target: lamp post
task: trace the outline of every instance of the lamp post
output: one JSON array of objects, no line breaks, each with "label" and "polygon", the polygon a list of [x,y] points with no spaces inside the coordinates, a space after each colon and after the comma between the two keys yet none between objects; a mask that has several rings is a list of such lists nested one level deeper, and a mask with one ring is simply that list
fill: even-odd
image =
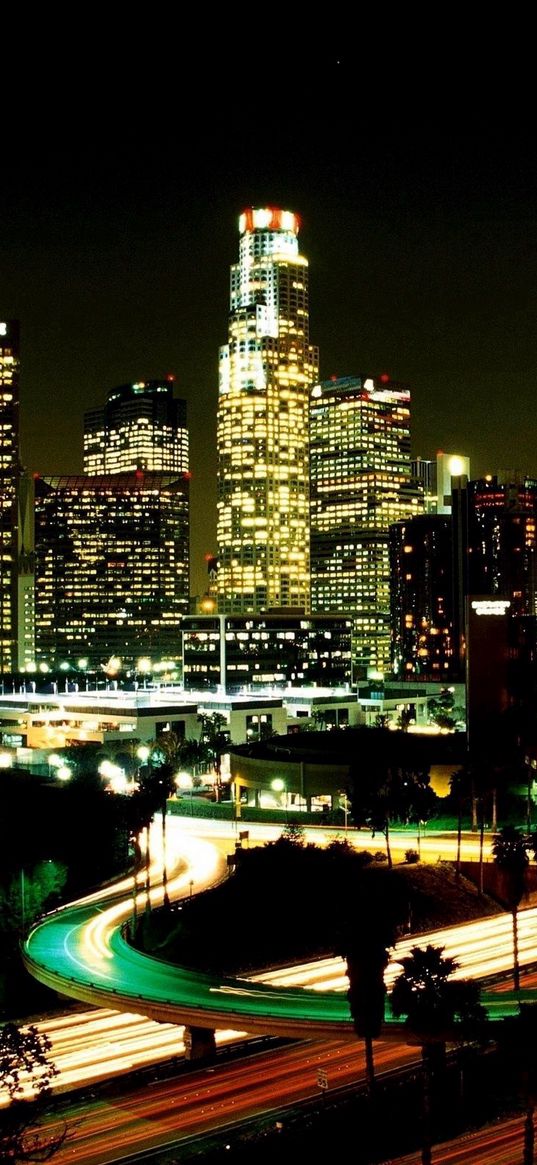
[{"label": "lamp post", "polygon": [[280,794],[280,804],[282,804],[282,800],[284,796],[283,807],[285,811],[286,819],[286,825],[287,823],[287,795],[285,781],[281,778],[275,778],[271,783],[271,787],[275,792]]},{"label": "lamp post", "polygon": [[139,778],[140,772],[141,767],[147,764],[150,756],[150,748],[145,745],[140,745],[136,751],[136,756],[139,762],[137,769],[137,778]]},{"label": "lamp post", "polygon": [[176,775],[175,780],[176,788],[185,790],[190,789],[190,816],[193,817],[193,803],[192,799],[193,795],[193,778],[191,774],[185,771],[181,771]]}]

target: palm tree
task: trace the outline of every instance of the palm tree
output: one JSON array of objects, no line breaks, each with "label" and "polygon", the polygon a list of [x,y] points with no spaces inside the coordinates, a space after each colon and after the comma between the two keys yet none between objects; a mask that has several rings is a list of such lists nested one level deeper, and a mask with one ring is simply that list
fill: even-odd
[{"label": "palm tree", "polygon": [[514,988],[517,993],[520,988],[520,976],[518,950],[518,908],[526,888],[526,873],[529,862],[526,839],[520,830],[510,825],[506,825],[494,837],[492,848],[495,863],[504,873],[504,889],[505,897],[508,907],[512,914],[513,930],[513,972]]},{"label": "palm tree", "polygon": [[391,1012],[397,1017],[406,1016],[406,1027],[410,1037],[409,1042],[420,1044],[422,1051],[423,1077],[422,1110],[422,1165],[432,1165],[431,1086],[434,1060],[443,1059],[446,1042],[455,1040],[458,1033],[468,1039],[476,1038],[485,1019],[485,1013],[479,1001],[479,988],[472,981],[452,980],[451,976],[458,966],[457,960],[443,954],[444,948],[429,944],[426,948],[412,947],[410,956],[400,960],[403,970],[394,983],[390,999]]},{"label": "palm tree", "polygon": [[373,1040],[380,1036],[384,1017],[385,995],[384,972],[389,960],[388,950],[382,937],[367,934],[362,941],[356,940],[351,944],[346,945],[342,953],[346,959],[347,974],[349,981],[348,999],[355,1032],[358,1037],[363,1039],[365,1047],[366,1077],[369,1096],[372,1097],[375,1083]]},{"label": "palm tree", "polygon": [[[361,871],[351,890],[352,901],[359,904],[356,910],[354,906],[341,920],[340,954],[345,958],[349,987],[347,995],[355,1032],[365,1042],[366,1078],[370,1099],[373,1094],[375,1081],[373,1041],[380,1036],[384,1019],[386,991],[384,980],[384,972],[389,960],[389,951],[394,945],[408,910],[407,900],[399,882],[387,871]],[[357,856],[351,851],[349,856],[354,860]],[[352,876],[350,866],[348,880]]]}]

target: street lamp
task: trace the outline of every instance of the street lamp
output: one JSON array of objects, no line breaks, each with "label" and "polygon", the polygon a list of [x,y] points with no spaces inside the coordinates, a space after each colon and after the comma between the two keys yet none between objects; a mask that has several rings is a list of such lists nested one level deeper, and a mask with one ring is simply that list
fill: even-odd
[{"label": "street lamp", "polygon": [[349,807],[348,796],[346,792],[342,792],[339,796],[340,796],[340,805],[343,809],[344,813],[344,828],[345,834],[347,834],[348,824],[348,819]]},{"label": "street lamp", "polygon": [[[281,778],[274,778],[271,783],[271,787],[275,792],[280,794],[280,804],[284,809],[287,815],[287,798],[285,781]],[[285,793],[285,799],[283,798]]]},{"label": "street lamp", "polygon": [[55,753],[51,753],[47,759],[49,771],[49,777],[50,777],[52,769],[57,769],[63,765],[63,760],[61,756]]},{"label": "street lamp", "polygon": [[190,815],[193,816],[193,804],[192,799],[193,783],[193,779],[192,775],[185,771],[183,771],[178,773],[174,779],[177,789],[190,789]]},{"label": "street lamp", "polygon": [[56,768],[56,774],[59,780],[64,781],[70,780],[72,774],[71,769],[67,766],[62,764]]}]

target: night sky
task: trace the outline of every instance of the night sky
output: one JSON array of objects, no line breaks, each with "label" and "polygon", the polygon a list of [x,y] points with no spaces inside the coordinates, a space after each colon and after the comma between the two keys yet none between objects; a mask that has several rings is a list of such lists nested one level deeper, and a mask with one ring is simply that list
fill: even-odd
[{"label": "night sky", "polygon": [[415,115],[394,100],[389,117],[378,114],[378,88],[359,87],[353,67],[334,58],[324,65],[323,85],[312,86],[293,106],[289,85],[280,104],[248,98],[242,110],[239,87],[214,100],[209,117],[183,82],[158,73],[133,87],[117,84],[109,100],[65,88],[13,129],[0,166],[0,318],[20,318],[22,333],[21,433],[23,463],[37,472],[82,472],[82,412],[104,402],[107,390],[127,382],[175,373],[177,394],[188,400],[192,477],[192,592],[205,589],[204,554],[215,550],[217,354],[227,335],[229,265],[238,257],[237,215],[248,205],[279,205],[302,216],[301,249],[310,261],[310,339],[320,347],[321,376],[388,373],[412,388],[412,453],[430,458],[440,448],[470,455],[472,476],[510,466],[537,476],[536,416],[537,356],[537,151],[534,128],[482,108],[440,118],[424,99]]}]

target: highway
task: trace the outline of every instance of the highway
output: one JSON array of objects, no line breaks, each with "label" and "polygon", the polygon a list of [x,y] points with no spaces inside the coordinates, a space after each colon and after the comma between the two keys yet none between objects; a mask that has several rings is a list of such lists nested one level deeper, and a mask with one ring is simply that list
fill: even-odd
[{"label": "highway", "polygon": [[[511,1165],[520,1165],[523,1161],[523,1114],[519,1116],[493,1124],[475,1133],[465,1134],[456,1140],[434,1145],[433,1155],[434,1165]],[[417,1152],[384,1163],[384,1165],[421,1165],[421,1153]]]},{"label": "highway", "polygon": [[[321,1027],[324,1039],[257,1055],[245,1061],[202,1069],[109,1099],[69,1107],[70,1139],[55,1160],[105,1165],[141,1148],[169,1143],[280,1106],[283,1096],[287,1103],[319,1094],[315,1071],[322,1066],[328,1074],[330,1087],[355,1082],[363,1075],[363,1053],[350,1024],[345,996],[347,981],[341,959],[325,959],[303,966],[218,984],[219,992],[232,995],[232,1012],[237,1008],[236,991],[259,1008],[259,991],[270,991],[270,1001],[314,1000],[330,997],[339,1003],[339,1016],[345,1016],[345,1041],[332,1037],[330,1021]],[[127,1070],[144,1062],[181,1054],[181,1031],[174,1023],[161,1024],[115,1009],[61,1017],[48,1023],[62,1073],[72,1074],[70,1086]],[[109,888],[105,904],[98,895],[57,913],[36,931],[49,936],[48,923],[61,921],[62,959],[77,966],[82,983],[90,975],[109,985],[116,957],[124,969],[123,941],[116,947],[119,923],[133,908],[130,900],[116,901],[117,887]],[[482,921],[421,936],[418,941],[432,941],[462,961],[459,974],[487,974],[511,968],[511,916],[499,915]],[[209,885],[225,874],[225,857],[207,839],[201,840],[180,822],[172,829],[170,894],[190,894],[190,882]],[[377,1042],[375,1057],[378,1070],[413,1061],[417,1052],[394,1040],[398,1027],[390,1039]],[[520,914],[521,962],[537,961],[537,911],[528,909]],[[515,1011],[517,1002],[510,991],[485,996],[491,1015]],[[398,944],[387,972],[388,986],[398,970],[397,961],[418,939],[414,936]],[[55,959],[59,948],[55,942],[44,948],[48,958]],[[237,1039],[236,1031],[220,1032],[222,1041]],[[132,894],[133,879],[127,879],[120,892]],[[163,892],[156,883],[150,891],[155,902]],[[160,882],[159,862],[155,856],[154,883]],[[144,892],[139,893],[138,909],[143,908]],[[156,828],[154,852],[160,831]],[[499,1156],[490,1161],[510,1160]],[[242,1030],[252,1030],[249,1021]],[[536,998],[531,990],[525,997]]]},{"label": "highway", "polygon": [[[61,1072],[54,1085],[61,1091],[91,1083],[184,1053],[183,1030],[176,1017],[166,1022],[153,1021],[135,1011],[118,1011],[115,990],[108,991],[117,1007],[60,1016],[37,1025],[52,1039],[53,1056]],[[192,882],[197,889],[211,885],[226,875],[225,851],[233,842],[234,828],[228,824],[194,821],[190,818],[173,818],[169,821],[167,855],[170,894],[176,897],[190,894]],[[84,973],[89,965],[92,975],[107,975],[114,958],[109,944],[120,920],[126,918],[132,909],[132,877],[78,903],[84,914],[89,909],[89,921],[82,926],[81,960],[76,953],[70,909],[59,913],[68,925],[61,928],[66,942],[60,957]],[[512,962],[511,918],[506,913],[459,927],[429,933],[419,939],[442,946],[461,963],[459,976],[485,976],[510,970]],[[252,977],[252,983],[262,982],[273,988],[306,988],[314,992],[339,992],[344,1015],[349,1017],[343,994],[348,986],[343,960],[333,958]],[[520,962],[530,964],[537,959],[537,916],[535,911],[520,911]],[[158,821],[152,831],[151,850],[153,857],[151,898],[155,902],[162,900],[161,878],[162,874],[161,833]],[[386,973],[388,987],[399,970],[398,962],[417,941],[415,936],[398,943]],[[219,1043],[234,1042],[250,1023],[228,1025],[216,1034]],[[516,1006],[512,993],[506,991],[500,1006],[492,994],[486,998],[490,1008],[515,1010]],[[254,829],[254,835],[278,836],[279,828],[263,826]],[[352,841],[360,849],[367,836],[352,831]],[[312,831],[316,840],[330,839],[330,831]],[[243,981],[231,985],[230,999],[234,1001],[234,990],[245,990]],[[145,892],[138,892],[138,909],[144,909]],[[201,828],[209,835],[203,839],[194,834]],[[346,1038],[353,1039],[352,1029],[347,1021]],[[102,910],[103,899],[111,902],[110,910]],[[55,948],[49,949],[47,957],[56,958]],[[453,838],[447,838],[447,845],[453,845]],[[441,839],[434,838],[435,850]],[[408,847],[408,834],[403,843]],[[118,891],[123,901],[117,902]]]},{"label": "highway", "polygon": [[[54,1158],[55,1165],[76,1161],[76,1165],[107,1165],[121,1160],[134,1152],[175,1144],[183,1138],[203,1134],[263,1113],[282,1110],[306,1098],[321,1098],[316,1076],[319,1068],[326,1070],[329,1088],[353,1085],[364,1075],[364,1055],[362,1042],[304,1041],[291,1047],[259,1053],[236,1062],[193,1071],[171,1080],[158,1081],[142,1090],[127,1089],[104,1100],[70,1105],[67,1116],[70,1132],[68,1141]],[[378,1040],[375,1045],[375,1061],[378,1072],[416,1062],[417,1049]],[[58,1127],[53,1120],[47,1126]]]},{"label": "highway", "polygon": [[[345,985],[342,963],[331,959],[324,967],[325,975],[308,984],[316,988],[307,992],[292,974],[277,978],[264,976],[248,981],[196,973],[146,956],[131,947],[121,931],[132,911],[127,879],[123,886],[124,897],[107,902],[93,896],[55,912],[32,930],[24,945],[23,957],[29,970],[40,980],[72,997],[118,1010],[144,1014],[156,1020],[301,1038],[319,1037],[353,1039],[352,1024],[345,995],[333,988]],[[451,951],[461,962],[460,974],[487,975],[509,967],[511,956],[508,914],[470,924],[461,931]],[[171,898],[189,892],[195,869],[197,889],[224,876],[224,855],[211,842],[183,829],[176,818],[170,822],[168,849],[182,855],[183,869],[170,875],[168,889]],[[520,964],[537,959],[537,910],[520,912]],[[484,1000],[492,1016],[516,1011],[517,1001],[506,993],[500,1003],[497,996]],[[452,930],[432,933],[427,940],[442,945],[453,941]],[[161,870],[150,893],[155,904],[162,900]],[[396,1039],[402,1024],[393,1022],[387,1008],[387,1020]],[[394,960],[414,943],[412,939],[396,948]],[[151,850],[155,852],[160,831],[156,828]],[[138,894],[138,909],[143,909],[144,892]]]}]

